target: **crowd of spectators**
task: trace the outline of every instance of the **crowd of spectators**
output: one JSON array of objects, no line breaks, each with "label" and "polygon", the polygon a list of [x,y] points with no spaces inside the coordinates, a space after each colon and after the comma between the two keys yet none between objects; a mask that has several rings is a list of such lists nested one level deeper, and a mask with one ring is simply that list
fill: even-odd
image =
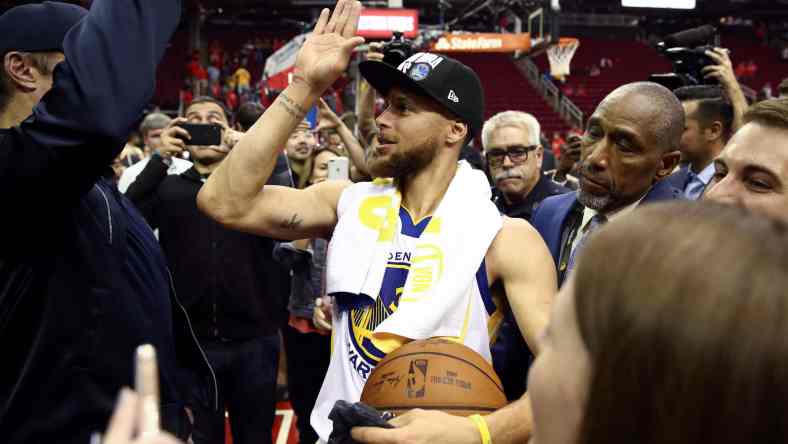
[{"label": "crowd of spectators", "polygon": [[[733,66],[726,50],[717,47],[706,53],[716,64],[703,71],[718,84],[668,89],[653,82],[624,83],[600,101],[584,128],[544,135],[537,116],[515,109],[482,119],[483,86],[471,69],[443,55],[419,54],[405,62],[405,73],[384,64],[379,44],[362,51],[358,90],[352,90],[348,69],[361,2],[342,0],[332,18],[324,11],[298,62],[308,78],[284,91],[268,92],[258,68],[286,41],[256,37],[234,52],[215,41],[189,56],[179,115],[152,110],[135,123],[148,97],[154,71],[179,20],[179,1],[95,1],[91,11],[54,2],[20,7],[0,17],[0,31],[9,36],[0,77],[0,177],[10,210],[0,255],[0,344],[7,353],[0,435],[11,444],[38,442],[137,444],[176,443],[176,437],[158,432],[158,424],[184,441],[205,444],[223,443],[227,417],[234,443],[271,443],[279,384],[287,383],[300,442],[328,441],[318,399],[334,400],[358,372],[332,380],[325,375],[342,373],[350,326],[367,322],[359,337],[371,351],[411,336],[391,334],[378,343],[369,326],[396,313],[411,263],[399,263],[383,276],[378,301],[364,304],[364,293],[330,292],[340,279],[330,273],[331,249],[352,238],[354,254],[363,251],[362,225],[374,220],[373,246],[395,238],[399,249],[460,222],[438,216],[443,199],[463,209],[462,247],[478,231],[493,231],[469,276],[475,326],[457,339],[489,355],[511,405],[472,421],[435,411],[412,411],[392,421],[396,428],[355,428],[352,439],[365,443],[429,442],[435,444],[542,442],[701,442],[784,441],[788,434],[780,405],[786,401],[785,319],[788,315],[784,292],[788,271],[788,80],[763,86],[761,102],[749,104],[739,83],[758,74],[752,59]],[[141,342],[157,347],[161,378],[154,381],[162,401],[150,427],[150,393],[121,390],[135,379],[130,360]],[[593,78],[620,64],[605,56],[586,73]],[[477,227],[468,207],[488,212],[496,223]],[[23,33],[28,22],[53,29],[38,36]],[[461,176],[476,187],[461,195],[453,188]],[[565,96],[585,96],[585,85],[566,85]],[[197,128],[217,137],[213,142],[197,142]],[[506,300],[492,298],[491,288],[503,290]],[[285,363],[286,381],[277,381],[278,368]],[[386,284],[395,299],[381,303]],[[88,83],[108,96],[85,92]],[[358,213],[361,226],[347,228]]]},{"label": "crowd of spectators", "polygon": [[180,96],[182,106],[188,106],[195,97],[210,96],[222,101],[229,110],[236,111],[241,104],[252,101],[267,103],[271,102],[262,74],[262,70],[268,57],[279,49],[287,42],[285,38],[257,36],[235,49],[226,48],[220,40],[213,40],[203,49],[194,50],[186,64],[184,74],[184,83]]}]

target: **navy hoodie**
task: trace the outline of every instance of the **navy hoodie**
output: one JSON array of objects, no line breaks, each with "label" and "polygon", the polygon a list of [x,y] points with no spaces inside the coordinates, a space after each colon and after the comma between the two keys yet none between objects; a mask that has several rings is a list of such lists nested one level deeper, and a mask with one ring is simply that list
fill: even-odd
[{"label": "navy hoodie", "polygon": [[34,109],[33,115],[18,127],[0,131],[0,201],[3,205],[0,230],[0,439],[5,443],[88,443],[91,432],[105,429],[122,386],[133,386],[133,355],[137,345],[150,342],[158,349],[164,426],[180,436],[187,427],[183,421],[186,385],[205,387],[203,402],[216,408],[215,379],[173,290],[163,254],[150,229],[132,205],[102,176],[123,147],[127,136],[154,92],[156,67],[179,20],[182,6],[180,0],[95,0],[89,13],[68,33],[63,43],[66,60],[55,68],[53,88]]}]

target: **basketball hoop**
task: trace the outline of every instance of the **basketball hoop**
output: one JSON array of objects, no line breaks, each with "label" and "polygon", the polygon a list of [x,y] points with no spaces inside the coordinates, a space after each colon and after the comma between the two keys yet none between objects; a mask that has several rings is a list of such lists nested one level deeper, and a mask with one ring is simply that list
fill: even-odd
[{"label": "basketball hoop", "polygon": [[547,51],[550,67],[550,71],[552,76],[558,79],[562,79],[570,74],[570,69],[571,61],[580,43],[579,39],[575,38],[560,38],[558,43],[549,47]]}]

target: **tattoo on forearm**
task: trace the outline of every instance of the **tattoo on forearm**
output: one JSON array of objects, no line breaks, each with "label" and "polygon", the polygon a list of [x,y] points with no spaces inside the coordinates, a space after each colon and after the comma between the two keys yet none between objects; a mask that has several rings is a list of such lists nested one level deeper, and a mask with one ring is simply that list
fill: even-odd
[{"label": "tattoo on forearm", "polygon": [[283,92],[279,94],[278,98],[277,103],[284,107],[287,112],[301,121],[305,117],[307,113],[300,104],[297,103],[290,98]]},{"label": "tattoo on forearm", "polygon": [[285,229],[290,230],[294,230],[299,228],[303,220],[299,217],[297,213],[296,213],[288,220],[283,221],[281,226]]}]

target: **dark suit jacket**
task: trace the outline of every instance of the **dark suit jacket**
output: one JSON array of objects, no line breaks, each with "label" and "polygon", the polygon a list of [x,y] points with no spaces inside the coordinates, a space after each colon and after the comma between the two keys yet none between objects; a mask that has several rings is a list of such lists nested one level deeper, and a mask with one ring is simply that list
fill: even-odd
[{"label": "dark suit jacket", "polygon": [[[577,191],[546,198],[533,215],[532,222],[543,238],[549,249],[559,273],[558,277],[559,285],[564,281],[563,271],[558,268],[561,258],[561,251],[564,244],[567,225],[573,214],[582,214],[583,207],[577,199]],[[641,201],[640,205],[656,202],[683,198],[682,193],[665,180],[656,183]]]},{"label": "dark suit jacket", "polygon": [[683,165],[676,171],[665,179],[670,185],[682,192],[683,192],[686,186],[688,178],[689,166]]}]

